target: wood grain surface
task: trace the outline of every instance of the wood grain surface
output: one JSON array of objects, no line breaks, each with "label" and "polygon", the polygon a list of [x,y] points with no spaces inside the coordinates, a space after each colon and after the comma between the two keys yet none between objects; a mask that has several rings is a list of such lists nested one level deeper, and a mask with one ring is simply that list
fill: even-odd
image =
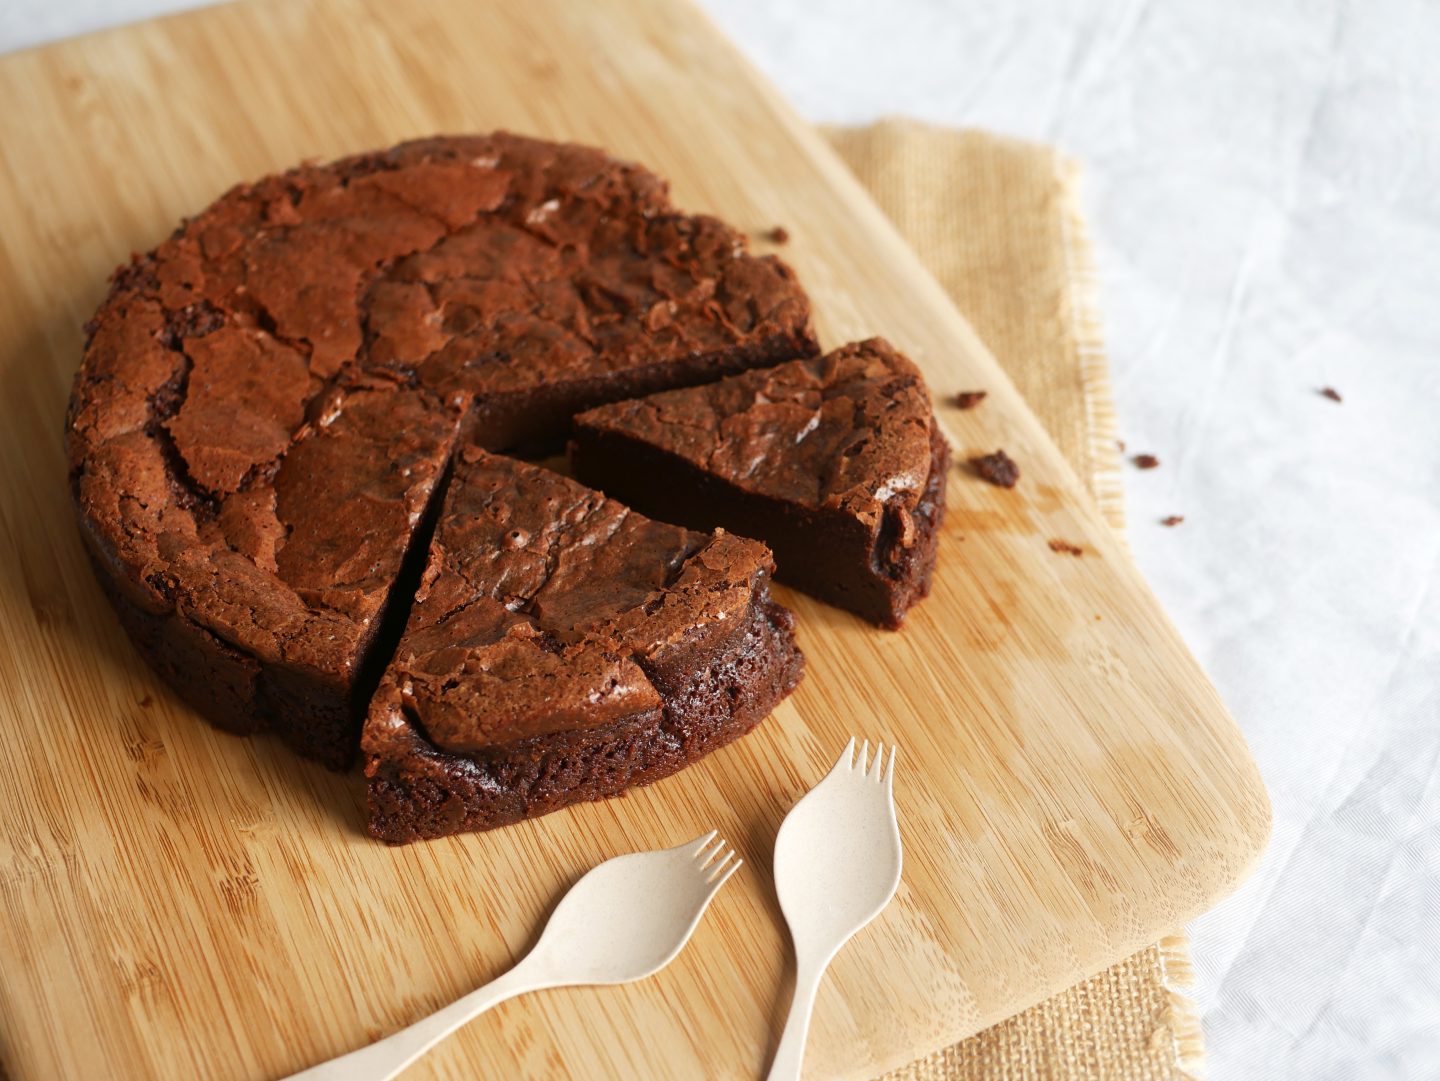
[{"label": "wood grain surface", "polygon": [[[0,963],[0,1062],[13,1078],[273,1078],[360,1045],[447,1002],[516,961],[565,886],[599,859],[720,829],[748,858],[672,967],[638,986],[544,993],[507,1004],[458,1034],[412,1072],[414,1077],[756,1077],[777,1039],[792,967],[768,868],[776,825],[853,733],[900,743],[897,793],[907,858],[898,900],[839,957],[820,993],[806,1077],[866,1077],[977,1030],[1151,942],[1217,901],[1246,873],[1268,836],[1268,802],[1246,748],[1221,703],[1053,446],[973,333],[836,159],[696,12],[663,0],[435,0],[256,0],[0,58]],[[803,687],[751,737],[655,787],[496,832],[389,850],[362,835],[363,784],[296,760],[269,741],[239,741],[200,724],[136,658],[92,579],[73,523],[62,457],[62,414],[87,319],[112,268],[239,179],[429,133],[500,128],[602,144],[671,176],[680,206],[717,213],[756,235],[782,223],[792,236],[784,250],[813,297],[825,345],[883,332],[923,365],[957,454],[934,594],[895,635],[786,591],[810,665]],[[1022,466],[1015,491],[985,485],[962,462],[1002,445]],[[964,413],[948,404],[957,389],[987,388],[984,406]],[[1081,558],[1050,550],[1052,538],[1082,546]]]}]

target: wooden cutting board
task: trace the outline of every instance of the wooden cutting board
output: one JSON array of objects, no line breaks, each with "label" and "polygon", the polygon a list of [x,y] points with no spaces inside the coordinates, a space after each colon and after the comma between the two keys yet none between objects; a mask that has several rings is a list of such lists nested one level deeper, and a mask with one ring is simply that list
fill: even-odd
[{"label": "wooden cutting board", "polygon": [[[897,901],[839,957],[820,994],[806,1076],[866,1078],[999,1020],[1171,931],[1233,889],[1268,835],[1267,797],[1235,725],[1071,472],[974,334],[835,158],[696,12],[664,0],[437,0],[431,3],[259,0],[94,36],[0,59],[0,766],[0,1061],[13,1077],[275,1077],[360,1045],[449,1001],[517,960],[557,895],[587,867],[615,853],[673,844],[716,826],[749,857],[680,958],[658,977],[631,987],[546,993],[505,1005],[442,1046],[412,1076],[756,1077],[772,1050],[789,993],[788,948],[768,869],[777,823],[853,733],[902,745],[897,790],[907,861]],[[362,783],[203,726],[137,660],[93,581],[72,522],[62,455],[62,414],[87,318],[112,267],[241,178],[428,133],[499,128],[602,144],[671,176],[680,206],[717,213],[756,234],[781,222],[793,237],[784,250],[812,295],[826,345],[884,332],[924,366],[958,458],[1003,446],[1024,469],[1019,488],[1000,491],[955,466],[934,594],[898,635],[791,594],[810,668],[802,688],[751,737],[656,787],[497,832],[390,850],[362,836]],[[988,388],[985,405],[963,414],[948,403],[957,389]],[[1051,538],[1083,545],[1082,559],[1050,551]]]}]

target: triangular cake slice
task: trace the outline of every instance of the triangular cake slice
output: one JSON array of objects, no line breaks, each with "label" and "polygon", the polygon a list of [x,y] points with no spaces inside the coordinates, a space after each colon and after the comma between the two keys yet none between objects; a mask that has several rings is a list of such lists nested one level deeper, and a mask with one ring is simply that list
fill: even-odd
[{"label": "triangular cake slice", "polygon": [[371,834],[391,844],[499,826],[663,778],[753,728],[798,683],[804,662],[793,638],[793,614],[769,600],[770,554],[761,543],[722,532],[705,534],[658,522],[548,469],[468,447],[458,455],[418,594],[402,639],[370,708],[363,735]]},{"label": "triangular cake slice", "polygon": [[662,392],[589,410],[575,418],[570,451],[576,476],[635,507],[696,528],[719,528],[764,541],[775,552],[778,579],[883,626],[898,628],[908,609],[929,592],[937,534],[944,508],[948,447],[936,424],[926,386],[915,365],[881,338],[851,344],[820,358],[800,359],[700,386]]}]

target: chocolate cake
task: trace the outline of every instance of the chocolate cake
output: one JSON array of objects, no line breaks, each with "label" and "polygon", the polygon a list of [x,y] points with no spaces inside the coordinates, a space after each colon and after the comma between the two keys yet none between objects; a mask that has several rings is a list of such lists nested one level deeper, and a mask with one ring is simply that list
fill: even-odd
[{"label": "chocolate cake", "polygon": [[682,215],[670,205],[662,179],[595,150],[500,134],[428,140],[291,171],[234,189],[115,275],[110,293],[91,322],[67,417],[68,464],[81,527],[102,583],[145,658],[207,717],[234,732],[274,730],[300,752],[340,769],[352,760],[361,718],[410,601],[403,579],[423,563],[431,507],[454,449],[464,439],[493,449],[548,450],[563,444],[572,412],[607,401],[706,380],[815,351],[805,296],[784,263],[747,254],[742,236],[716,219]]},{"label": "chocolate cake", "polygon": [[883,626],[898,627],[909,608],[928,593],[935,555],[936,534],[944,509],[948,448],[936,425],[924,381],[913,364],[881,338],[848,345],[821,358],[807,358],[733,376],[709,385],[673,390],[597,407],[576,417],[570,455],[577,477],[648,513],[698,528],[717,527],[762,540],[775,552],[778,579]]},{"label": "chocolate cake", "polygon": [[547,469],[467,447],[458,458],[408,626],[371,706],[363,735],[371,834],[391,844],[498,826],[659,779],[751,729],[797,684],[803,663],[792,634],[793,615],[769,599],[770,554],[761,543],[722,532],[707,535],[647,519],[615,501]]}]

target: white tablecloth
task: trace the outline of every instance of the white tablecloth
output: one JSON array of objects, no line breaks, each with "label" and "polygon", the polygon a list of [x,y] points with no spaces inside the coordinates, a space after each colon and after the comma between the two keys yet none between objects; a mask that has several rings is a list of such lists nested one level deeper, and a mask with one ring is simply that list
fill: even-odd
[{"label": "white tablecloth", "polygon": [[[892,112],[1056,142],[1085,162],[1123,434],[1131,450],[1156,453],[1162,467],[1126,476],[1131,541],[1141,566],[1243,727],[1271,789],[1275,838],[1261,867],[1238,894],[1191,927],[1212,1078],[1440,1078],[1440,109],[1440,8],[1417,0],[1146,3],[943,3],[938,0],[705,0],[714,16],[812,120],[860,123]],[[188,4],[183,0],[7,0],[0,8],[0,51]],[[1340,405],[1316,393],[1328,385],[1344,396]],[[1156,524],[1170,513],[1186,517],[1176,529]]]}]

